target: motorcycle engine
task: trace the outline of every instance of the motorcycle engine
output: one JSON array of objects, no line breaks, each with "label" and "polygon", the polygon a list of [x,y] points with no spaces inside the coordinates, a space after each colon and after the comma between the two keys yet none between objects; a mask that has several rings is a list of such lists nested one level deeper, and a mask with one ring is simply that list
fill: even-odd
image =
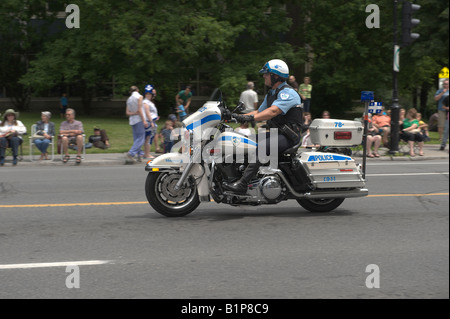
[{"label": "motorcycle engine", "polygon": [[282,193],[283,188],[280,179],[276,176],[269,176],[262,178],[259,183],[259,189],[261,194],[269,201],[273,201],[279,198]]}]

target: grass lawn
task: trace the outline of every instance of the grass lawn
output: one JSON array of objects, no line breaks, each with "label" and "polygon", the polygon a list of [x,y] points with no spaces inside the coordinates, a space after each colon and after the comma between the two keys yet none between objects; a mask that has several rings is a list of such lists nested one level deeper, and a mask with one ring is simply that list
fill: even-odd
[{"label": "grass lawn", "polygon": [[[87,154],[98,153],[122,153],[128,151],[133,143],[132,130],[127,117],[103,117],[81,116],[77,116],[76,120],[82,121],[86,137],[86,142],[88,142],[89,136],[94,134],[92,129],[96,126],[106,130],[109,138],[111,147],[106,150],[99,149],[94,147],[85,150]],[[31,126],[40,120],[40,114],[32,113],[25,113],[21,112],[19,119],[27,127],[27,131],[30,132]],[[29,155],[29,134],[23,137],[23,143],[24,155]],[[51,118],[55,125],[56,132],[59,132],[60,124],[64,121],[58,115]],[[158,123],[158,131],[164,124],[166,119],[161,119]],[[33,154],[40,154],[38,150],[34,146],[33,150]],[[151,151],[155,150],[154,146],[152,145]]]},{"label": "grass lawn", "polygon": [[[93,135],[93,130],[94,126],[98,126],[106,131],[110,140],[111,147],[107,150],[103,150],[93,147],[85,150],[87,154],[98,153],[122,153],[128,151],[133,142],[132,131],[131,127],[128,123],[128,117],[104,117],[82,116],[77,116],[76,119],[83,122],[87,142],[90,135]],[[27,128],[28,132],[31,130],[31,126],[40,120],[40,113],[27,113],[21,112],[19,118]],[[428,144],[440,144],[439,140],[439,136],[437,132],[430,132],[431,141],[425,143]],[[29,135],[24,136],[23,142],[24,156],[29,154]],[[55,123],[57,133],[63,120],[62,120],[57,113],[51,120]],[[164,117],[158,121],[158,132],[164,125],[166,119]],[[153,144],[150,151],[154,152],[156,150]],[[33,148],[35,154],[39,154],[36,148]],[[234,123],[230,126],[237,127],[238,125]]]}]

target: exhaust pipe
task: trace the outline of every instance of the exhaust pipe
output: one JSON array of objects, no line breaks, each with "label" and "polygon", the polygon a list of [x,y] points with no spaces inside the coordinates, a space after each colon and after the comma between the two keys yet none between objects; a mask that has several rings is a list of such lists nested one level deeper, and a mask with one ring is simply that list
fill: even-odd
[{"label": "exhaust pipe", "polygon": [[368,189],[366,188],[349,190],[345,191],[313,191],[305,193],[299,193],[294,190],[287,179],[282,172],[277,172],[277,174],[284,182],[290,191],[295,197],[300,198],[310,198],[314,199],[329,198],[346,198],[359,197],[363,197],[368,195]]}]

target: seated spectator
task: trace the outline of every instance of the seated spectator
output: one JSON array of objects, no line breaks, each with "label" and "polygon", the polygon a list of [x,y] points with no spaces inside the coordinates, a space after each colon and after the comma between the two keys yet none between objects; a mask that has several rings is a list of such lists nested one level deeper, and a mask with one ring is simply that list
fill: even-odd
[{"label": "seated spectator", "polygon": [[400,108],[399,113],[399,123],[400,131],[403,127],[403,123],[405,119],[406,110],[404,108]]},{"label": "seated spectator", "polygon": [[173,122],[169,120],[165,122],[165,125],[163,129],[161,130],[160,135],[161,139],[163,139],[164,147],[164,153],[169,153],[171,150],[174,144],[174,141],[172,136],[172,132],[174,128],[173,126]]},{"label": "seated spectator", "polygon": [[437,132],[438,130],[438,124],[439,116],[437,112],[433,114],[432,114],[429,119],[428,124],[429,125],[428,129],[429,131],[433,131]]},{"label": "seated spectator", "polygon": [[311,140],[310,135],[309,127],[312,121],[311,114],[312,113],[306,112],[303,114],[303,118],[302,137],[302,142],[301,147],[311,148],[315,147],[319,147],[319,145],[314,145]]},{"label": "seated spectator", "polygon": [[[376,157],[380,157],[378,150],[381,144],[382,138],[379,130],[374,124],[373,126],[372,114],[369,114],[369,120],[368,125],[367,136],[366,153],[368,157],[372,158]],[[373,154],[372,151],[372,145],[373,147]]]},{"label": "seated spectator", "polygon": [[65,115],[67,120],[61,123],[60,130],[60,134],[62,138],[62,142],[64,157],[62,162],[67,163],[70,158],[68,151],[69,147],[69,144],[76,144],[77,148],[76,164],[81,164],[81,153],[84,146],[83,143],[83,135],[84,131],[82,122],[75,120],[75,110],[71,108],[67,108]]},{"label": "seated spectator", "polygon": [[400,138],[405,141],[408,142],[410,150],[409,154],[413,157],[415,156],[414,149],[414,143],[418,141],[419,149],[419,155],[424,156],[423,150],[424,140],[424,136],[420,133],[419,124],[418,120],[416,119],[417,109],[412,108],[407,111],[405,119],[403,121],[403,126],[400,134]]},{"label": "seated spectator", "polygon": [[379,115],[374,115],[372,119],[372,124],[375,128],[379,130],[380,135],[382,136],[382,140],[383,144],[385,147],[389,147],[388,143],[388,139],[391,129],[390,125],[391,119],[391,118],[385,111],[383,106],[382,113]]},{"label": "seated spectator", "polygon": [[17,160],[19,146],[23,143],[22,136],[24,134],[27,132],[26,128],[21,121],[17,120],[19,113],[14,111],[13,109],[8,109],[5,113],[2,121],[0,125],[0,166],[3,166],[5,162],[5,156],[6,148],[10,147],[12,149],[13,157],[13,166],[17,165],[18,159]]},{"label": "seated spectator", "polygon": [[48,154],[47,150],[52,140],[52,137],[55,136],[55,126],[54,122],[49,122],[52,115],[51,112],[45,111],[41,113],[41,120],[36,123],[36,135],[42,136],[42,138],[33,138],[33,142],[41,153],[40,160],[48,160]]},{"label": "seated spectator", "polygon": [[429,133],[428,128],[428,124],[425,123],[422,119],[422,115],[421,113],[417,113],[416,117],[419,123],[419,128],[421,132],[421,133],[424,137],[424,141],[430,141]]},{"label": "seated spectator", "polygon": [[251,135],[252,133],[250,129],[249,130],[249,126],[248,122],[244,122],[246,123],[241,123],[241,125],[237,128],[234,131],[243,135],[247,136],[247,137]]},{"label": "seated spectator", "polygon": [[102,149],[106,149],[110,147],[109,139],[105,130],[98,127],[94,127],[94,135],[89,136],[89,143],[92,143],[94,147],[96,147]]},{"label": "seated spectator", "polygon": [[[441,143],[440,150],[445,150],[445,149],[449,135],[449,113],[447,113],[447,115],[446,122],[445,122],[443,135]],[[448,109],[449,107],[449,96],[447,95],[445,99],[444,97],[443,103],[443,107],[444,109]]]},{"label": "seated spectator", "polygon": [[326,110],[322,112],[322,118],[325,119],[330,119],[331,117],[330,113],[328,112],[330,111],[326,111]]}]

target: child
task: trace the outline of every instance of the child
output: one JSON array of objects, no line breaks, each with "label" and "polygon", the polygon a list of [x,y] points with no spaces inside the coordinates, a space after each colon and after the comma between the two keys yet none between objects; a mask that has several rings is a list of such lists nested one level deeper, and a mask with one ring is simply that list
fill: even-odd
[{"label": "child", "polygon": [[160,135],[160,136],[164,141],[164,153],[169,153],[174,144],[174,142],[171,138],[173,127],[172,121],[166,121],[165,123],[165,127],[161,130]]},{"label": "child", "polygon": [[182,106],[183,101],[182,99],[178,99],[177,106],[177,113],[179,114],[179,118],[181,122],[182,121],[186,118],[187,114],[183,105]]},{"label": "child", "polygon": [[419,128],[421,131],[421,132],[425,139],[425,141],[430,141],[430,139],[428,129],[428,124],[427,124],[422,120],[422,116],[421,113],[417,113],[416,116],[416,118],[419,122]]}]

